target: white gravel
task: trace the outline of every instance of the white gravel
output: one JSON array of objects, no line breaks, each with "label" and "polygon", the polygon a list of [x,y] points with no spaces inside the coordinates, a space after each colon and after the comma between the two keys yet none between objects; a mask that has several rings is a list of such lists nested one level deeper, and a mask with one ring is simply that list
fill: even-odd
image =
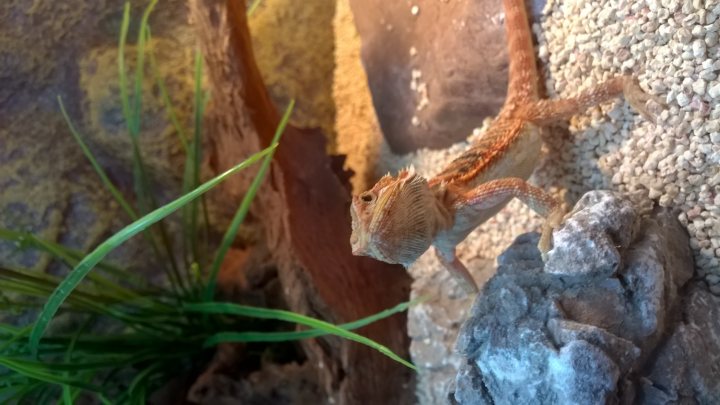
[{"label": "white gravel", "polygon": [[[623,100],[610,102],[571,119],[568,126],[569,136],[556,128],[544,135],[547,155],[531,180],[571,204],[587,190],[605,188],[628,191],[643,188],[649,190],[649,196],[661,205],[677,208],[680,212],[679,219],[688,228],[698,271],[711,282],[720,280],[720,224],[720,54],[720,0],[680,0],[548,0],[541,19],[533,28],[539,43],[537,48],[549,98],[567,97],[617,75],[631,73],[637,76],[643,88],[667,104],[658,109],[658,123],[649,123],[634,113]],[[513,201],[494,218],[474,232],[459,248],[461,259],[469,260],[473,257],[495,257],[520,234],[538,228],[542,220],[519,202]],[[380,172],[393,171],[412,163],[420,173],[431,176],[466,148],[469,143],[463,142],[441,151],[422,150],[407,156],[394,156],[384,147]],[[413,266],[415,275],[431,263],[423,260],[423,266]]]}]

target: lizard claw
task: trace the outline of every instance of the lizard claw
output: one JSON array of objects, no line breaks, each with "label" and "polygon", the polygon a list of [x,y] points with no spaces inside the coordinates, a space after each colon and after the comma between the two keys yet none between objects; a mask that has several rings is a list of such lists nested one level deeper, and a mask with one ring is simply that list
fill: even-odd
[{"label": "lizard claw", "polygon": [[538,244],[538,248],[540,251],[543,262],[546,262],[548,258],[548,253],[553,247],[552,235],[554,230],[559,228],[562,222],[564,216],[563,211],[559,208],[557,208],[550,213],[543,225],[540,239]]},{"label": "lizard claw", "polygon": [[657,119],[656,115],[647,108],[647,103],[651,101],[659,105],[663,102],[657,97],[644,92],[634,77],[627,77],[624,84],[623,95],[630,105],[649,122],[656,123]]}]

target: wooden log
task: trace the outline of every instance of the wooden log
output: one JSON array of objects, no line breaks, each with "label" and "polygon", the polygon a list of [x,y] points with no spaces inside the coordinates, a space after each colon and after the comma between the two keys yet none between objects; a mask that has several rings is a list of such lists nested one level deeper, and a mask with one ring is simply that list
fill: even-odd
[{"label": "wooden log", "polygon": [[[276,262],[285,297],[292,310],[340,323],[367,316],[406,300],[409,295],[409,278],[401,267],[352,256],[350,248],[349,192],[346,178],[336,170],[337,164],[326,154],[324,137],[317,132],[288,127],[283,136],[270,172],[255,201],[252,213],[263,221],[267,242]],[[212,97],[205,120],[209,143],[206,150],[216,171],[225,170],[243,158],[269,144],[279,121],[279,115],[269,97],[255,62],[243,2],[235,0],[190,0],[190,16],[196,27],[206,62]],[[412,388],[408,383],[412,377],[411,371],[366,346],[340,339],[330,337],[303,341],[303,347],[320,376],[327,396],[342,404],[392,403],[399,404],[411,402]],[[361,329],[360,333],[385,345],[407,359],[408,343],[405,315],[390,318]],[[226,184],[223,192],[231,199],[239,201],[253,172],[248,172]]]}]

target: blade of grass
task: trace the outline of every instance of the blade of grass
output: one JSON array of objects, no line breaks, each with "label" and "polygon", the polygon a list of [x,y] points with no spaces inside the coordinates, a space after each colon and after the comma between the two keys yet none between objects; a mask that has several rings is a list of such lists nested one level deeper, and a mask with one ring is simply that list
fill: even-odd
[{"label": "blade of grass", "polygon": [[139,144],[139,138],[141,125],[142,109],[142,88],[145,64],[144,63],[145,47],[147,39],[147,28],[149,16],[156,4],[158,0],[152,0],[145,9],[138,30],[136,49],[136,60],[134,84],[134,90],[131,101],[126,101],[130,106],[129,115],[125,117],[132,146],[133,158],[133,171],[135,190],[138,203],[141,207],[141,213],[144,214],[149,210],[150,205],[148,196],[149,192],[149,186],[146,181],[147,179],[146,173]]},{"label": "blade of grass", "polygon": [[[317,329],[311,329],[313,330],[284,332],[221,332],[213,335],[206,339],[203,345],[206,347],[214,346],[220,343],[231,342],[276,342],[307,339],[325,335],[329,332]],[[427,299],[420,298],[409,302],[402,303],[394,307],[355,321],[338,325],[337,326],[346,330],[353,330],[367,325],[374,322],[388,317],[403,311],[409,307]]]},{"label": "blade of grass", "polygon": [[[30,402],[23,402],[23,398],[30,394],[33,391],[38,389],[41,385],[45,384],[34,380],[34,384],[27,381],[13,384],[8,381],[7,386],[0,388],[0,403],[13,404],[24,404]],[[5,382],[8,377],[10,376],[0,375],[0,381]]]},{"label": "blade of grass", "polygon": [[[183,181],[183,193],[198,186],[200,179],[201,147],[201,139],[204,110],[205,97],[202,88],[202,55],[196,50],[194,62],[194,117],[193,138],[186,156],[185,169],[185,173]],[[183,218],[186,242],[191,254],[191,262],[197,262],[199,258],[198,255],[197,231],[198,215],[198,202],[193,200],[183,211]]]},{"label": "blade of grass", "polygon": [[120,94],[123,116],[126,123],[129,122],[130,116],[130,108],[127,81],[127,76],[125,60],[125,48],[127,40],[127,35],[129,30],[130,16],[130,3],[126,2],[124,6],[123,17],[121,24],[120,37],[118,47],[118,66]]},{"label": "blade of grass", "polygon": [[110,180],[107,175],[85,143],[79,133],[74,126],[64,106],[61,95],[57,99],[63,116],[73,136],[83,152],[100,178],[102,183],[109,191],[116,201],[132,220],[137,220],[137,214],[120,192]]},{"label": "blade of grass", "polygon": [[270,319],[294,323],[304,325],[315,329],[322,330],[329,334],[335,335],[363,344],[372,348],[392,359],[414,370],[416,369],[414,365],[403,359],[385,346],[365,337],[332,324],[324,321],[288,311],[254,307],[228,303],[222,303],[212,302],[210,303],[199,303],[185,304],[183,308],[190,311],[208,314],[226,314],[243,316],[262,319]]},{"label": "blade of grass", "polygon": [[[174,127],[180,140],[183,150],[187,156],[186,169],[188,166],[188,162],[192,160],[190,156],[191,152],[187,135],[177,116],[171,100],[164,80],[160,75],[154,52],[151,47],[148,51],[148,57],[152,71],[159,89],[161,97],[170,121]],[[200,53],[196,51],[195,74],[195,132],[194,137],[197,141],[191,146],[199,148],[201,121],[204,114],[204,108],[205,100],[198,101],[198,95],[201,89],[202,75],[201,68]],[[190,225],[187,220],[186,210],[183,210],[183,230],[185,230],[185,234],[183,239],[185,252],[192,251],[192,257],[191,261],[200,262],[204,262],[204,259],[198,257],[197,248],[198,244],[191,241],[189,235],[196,235],[196,232],[189,231]],[[205,220],[205,232],[207,232],[208,221],[207,208],[204,195],[201,200],[201,203]],[[151,34],[149,25],[147,29],[148,43],[150,43]],[[186,273],[189,265],[186,261],[185,265]],[[194,155],[199,156],[199,151],[194,151]],[[193,248],[188,250],[188,243]],[[199,184],[199,176],[197,176],[198,181],[195,185]],[[199,173],[199,163],[196,169]],[[185,278],[190,279],[187,273]],[[182,185],[186,184],[185,178]]]},{"label": "blade of grass", "polygon": [[[92,319],[93,318],[87,318],[74,334],[69,343],[65,356],[64,361],[67,363],[71,362],[74,349],[78,339],[83,330],[85,329]],[[67,384],[62,384],[62,401],[67,405],[74,405],[74,398],[79,394],[79,390],[75,389]],[[68,371],[63,375],[67,378],[72,378],[71,373],[72,372]]]},{"label": "blade of grass", "polygon": [[[32,297],[46,298],[57,286],[60,282],[49,282],[45,279],[29,277],[11,269],[5,268],[0,268],[0,286],[3,291],[21,294]],[[90,310],[94,307],[101,307],[117,303],[110,298],[91,294],[78,290],[70,298],[69,304],[85,310]],[[18,305],[22,305],[22,301],[16,300],[9,304],[11,307],[16,301]],[[90,302],[91,306],[85,305]]]},{"label": "blade of grass", "polygon": [[[0,228],[0,239],[16,243],[22,248],[28,247],[49,253],[57,259],[67,263],[76,262],[86,255],[81,252],[50,241],[45,240],[30,233],[16,231]],[[121,278],[123,280],[132,282],[140,287],[145,287],[147,283],[143,279],[127,271],[110,264],[103,262],[98,264],[98,267],[104,270],[110,275]]]},{"label": "blade of grass", "polygon": [[[0,285],[4,291],[13,292],[19,294],[23,294],[29,297],[35,297],[43,299],[53,292],[53,288],[49,287],[39,288],[28,283],[8,281],[3,281]],[[96,301],[74,294],[67,300],[68,310],[75,310],[81,312],[89,312],[108,315],[112,315],[107,310],[106,306]],[[25,309],[29,308],[36,309],[38,306],[37,301],[25,303],[21,302],[14,303],[10,305],[4,305],[1,307],[17,309]]]},{"label": "blade of grass", "polygon": [[[211,265],[208,279],[203,296],[203,300],[208,302],[213,300],[217,282],[217,277],[221,266],[224,259],[237,234],[238,230],[246,215],[257,191],[264,178],[267,171],[272,160],[273,154],[268,154],[263,161],[261,166],[244,197],[229,226],[224,235],[220,246]],[[291,100],[277,128],[272,141],[273,144],[278,142],[287,125],[294,106],[294,100]]]},{"label": "blade of grass", "polygon": [[18,373],[33,379],[59,385],[64,384],[94,392],[101,392],[100,388],[94,385],[79,380],[69,379],[63,376],[57,375],[47,371],[46,367],[34,367],[27,364],[22,364],[17,361],[5,358],[6,357],[0,357],[0,365]]},{"label": "blade of grass", "polygon": [[[85,371],[97,369],[126,366],[158,358],[173,357],[179,357],[178,353],[187,357],[195,354],[203,342],[202,338],[194,338],[186,342],[180,342],[188,348],[180,348],[178,339],[173,341],[148,338],[149,344],[145,347],[135,345],[131,347],[120,348],[110,348],[104,347],[99,344],[80,344],[76,347],[75,352],[79,358],[85,359],[83,363],[61,364],[57,367],[63,367],[62,371]],[[68,343],[66,338],[63,343],[49,345],[41,344],[40,354],[51,355],[54,359],[66,352]],[[27,345],[25,341],[25,346],[7,354],[20,358],[25,358],[29,356]],[[173,355],[159,355],[167,350],[169,344],[174,344],[173,349],[178,347],[178,352],[173,351]]]},{"label": "blade of grass", "polygon": [[[150,66],[161,96],[162,101],[167,113],[169,119],[176,131],[184,152],[188,154],[188,142],[184,127],[181,124],[171,100],[164,79],[160,76],[160,72],[152,48],[149,48],[147,52]],[[147,30],[148,43],[150,43],[151,35],[150,28],[148,25]]]},{"label": "blade of grass", "polygon": [[[132,220],[137,220],[138,216],[135,211],[110,180],[106,173],[99,164],[92,153],[82,139],[79,133],[74,126],[68,115],[63,103],[62,99],[59,95],[57,98],[63,116],[73,136],[86,157],[90,162],[96,173],[100,177],[101,181],[121,207]],[[147,238],[152,238],[152,236],[148,234]]]},{"label": "blade of grass", "polygon": [[[202,234],[202,243],[200,244],[201,248],[199,252],[200,257],[197,263],[202,263],[204,264],[208,262],[208,252],[210,249],[210,226],[211,228],[208,206],[206,201],[207,197],[205,195],[201,197],[201,206],[203,219]],[[201,293],[202,287],[202,271],[197,271],[201,282],[197,283],[200,287],[198,290],[198,297]]]},{"label": "blade of grass", "polygon": [[113,405],[113,402],[108,399],[105,395],[101,393],[102,394],[98,394],[98,398],[101,402],[104,405]]},{"label": "blade of grass", "polygon": [[43,404],[47,404],[52,402],[51,398],[55,397],[58,390],[58,387],[55,385],[45,384],[39,386],[33,393],[32,398],[34,403]]},{"label": "blade of grass", "polygon": [[147,37],[147,30],[149,17],[159,0],[151,0],[143,14],[138,31],[137,54],[133,100],[131,115],[132,119],[127,123],[131,125],[130,132],[135,139],[139,136],[142,111],[142,87],[144,75],[144,69],[145,49]]},{"label": "blade of grass", "polygon": [[40,394],[36,398],[37,403],[42,404],[47,404],[52,403],[54,398],[58,395],[58,386],[48,385],[40,388]]},{"label": "blade of grass", "polygon": [[[124,119],[131,139],[133,154],[133,174],[135,190],[139,205],[141,205],[141,213],[144,213],[145,204],[144,199],[145,194],[141,188],[141,172],[139,152],[137,141],[140,126],[139,119],[139,111],[136,113],[141,107],[142,82],[138,83],[138,79],[141,80],[144,67],[141,63],[142,59],[145,37],[145,24],[141,23],[139,30],[137,48],[137,57],[135,71],[134,93],[131,101],[128,90],[127,79],[127,67],[125,61],[125,49],[130,20],[130,3],[126,1],[124,11],[119,46],[118,63],[121,101]],[[155,0],[148,5],[148,9],[154,8]],[[148,21],[143,19],[145,23]]]},{"label": "blade of grass", "polygon": [[33,354],[37,353],[38,345],[51,320],[62,304],[89,272],[108,254],[118,246],[137,234],[206,192],[235,173],[245,168],[273,151],[277,145],[275,144],[253,155],[241,163],[212,179],[190,192],[144,216],[130,224],[102,243],[83,259],[68,275],[52,293],[45,304],[37,320],[30,337],[30,346]]},{"label": "blade of grass", "polygon": [[252,16],[258,7],[261,1],[262,0],[254,0],[250,7],[249,7],[247,11],[247,15],[248,17]]},{"label": "blade of grass", "polygon": [[[61,281],[58,277],[44,273],[28,271],[21,271],[6,267],[0,266],[0,286],[5,291],[13,291],[35,296],[44,297],[58,287]],[[72,298],[78,300],[77,304],[81,302],[89,302],[101,308],[105,307],[109,308],[110,305],[123,304],[127,302],[149,305],[148,307],[140,306],[135,307],[136,310],[153,311],[161,311],[166,308],[149,298],[140,296],[137,298],[118,295],[111,291],[106,290],[96,291],[90,291],[86,287],[75,291]]]},{"label": "blade of grass", "polygon": [[[117,308],[107,305],[96,299],[79,296],[75,292],[67,298],[66,304],[70,306],[65,308],[70,311],[75,310],[77,313],[102,315],[112,318],[146,334],[154,336],[157,339],[166,340],[183,335],[185,325],[177,323],[184,318],[176,317],[172,317],[154,316],[146,314],[135,315],[127,309]],[[55,291],[51,288],[44,289],[39,291],[22,285],[4,282],[1,286],[9,291],[45,299]],[[15,308],[30,308],[35,309],[38,305],[24,305],[21,303]]]},{"label": "blade of grass", "polygon": [[[142,107],[142,85],[144,76],[145,60],[145,50],[148,37],[148,23],[149,17],[158,0],[152,0],[148,5],[143,13],[138,31],[134,87],[134,91],[131,101],[127,90],[126,66],[124,59],[125,46],[130,17],[129,8],[127,2],[121,29],[121,41],[119,53],[119,79],[121,87],[121,102],[131,144],[133,159],[133,181],[135,193],[140,213],[144,215],[157,205],[151,192],[146,169],[142,157],[139,141]],[[152,248],[161,263],[168,263],[169,267],[164,267],[169,281],[176,293],[180,291],[187,292],[179,272],[169,237],[162,222],[158,222],[158,227],[162,243],[165,249],[165,259],[161,254],[153,235],[149,233]]]},{"label": "blade of grass", "polygon": [[[19,404],[23,404],[23,397],[28,395],[32,391],[37,388],[37,384],[31,385],[27,383],[17,384],[11,385],[6,388],[0,389],[0,398],[3,402],[1,403]],[[3,374],[3,378],[3,381],[5,376]]]},{"label": "blade of grass", "polygon": [[[55,258],[63,262],[71,268],[75,266],[84,255],[79,252],[68,249],[61,245],[49,242],[36,237],[32,234],[7,230],[0,228],[0,239],[16,242],[22,247],[28,245],[40,251],[46,252],[50,254]],[[103,296],[114,296],[117,301],[127,300],[144,301],[151,304],[154,302],[147,297],[141,295],[130,289],[124,287],[115,281],[109,280],[99,274],[90,274],[89,279],[103,289]],[[115,276],[119,276],[122,280],[143,281],[143,280],[128,272],[102,264],[97,265],[106,270],[111,269]],[[18,271],[15,273],[42,279],[48,282],[53,282],[57,283],[57,279],[47,274],[28,271],[23,273]]]},{"label": "blade of grass", "polygon": [[20,340],[24,338],[30,331],[33,325],[29,325],[17,330],[11,336],[11,337],[0,345],[0,353],[4,352],[8,348],[15,342]]},{"label": "blade of grass", "polygon": [[[75,372],[85,370],[100,370],[109,368],[126,363],[131,363],[130,361],[126,361],[124,357],[119,357],[113,358],[108,356],[105,360],[99,361],[86,360],[82,362],[68,363],[43,363],[28,361],[23,359],[6,357],[4,360],[8,361],[12,361],[18,366],[30,369],[31,368],[43,370],[47,372],[51,370],[54,372],[60,371],[65,372]],[[65,380],[74,380],[72,377],[64,376]]]},{"label": "blade of grass", "polygon": [[164,365],[160,362],[156,362],[147,367],[136,375],[132,381],[129,387],[129,393],[131,400],[130,402],[139,404],[143,402],[147,386],[145,384],[153,372],[154,372],[161,368]]}]

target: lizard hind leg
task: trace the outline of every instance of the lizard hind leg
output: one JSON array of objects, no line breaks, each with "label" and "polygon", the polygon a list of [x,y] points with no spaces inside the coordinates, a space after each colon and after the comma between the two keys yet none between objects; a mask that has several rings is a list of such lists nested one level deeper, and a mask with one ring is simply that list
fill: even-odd
[{"label": "lizard hind leg", "polygon": [[559,99],[548,99],[540,100],[526,107],[523,115],[532,122],[539,125],[545,125],[570,118],[574,115],[585,112],[589,108],[624,95],[627,102],[647,120],[653,123],[657,122],[656,118],[646,107],[646,102],[652,100],[661,105],[660,99],[644,92],[634,77],[630,76],[619,76],[608,80],[596,86],[586,90],[574,97]]},{"label": "lizard hind leg", "polygon": [[657,117],[647,109],[647,102],[651,100],[658,104],[663,103],[660,99],[645,92],[641,88],[635,78],[627,77],[625,78],[623,90],[623,95],[628,104],[648,121],[653,123],[657,123]]}]

